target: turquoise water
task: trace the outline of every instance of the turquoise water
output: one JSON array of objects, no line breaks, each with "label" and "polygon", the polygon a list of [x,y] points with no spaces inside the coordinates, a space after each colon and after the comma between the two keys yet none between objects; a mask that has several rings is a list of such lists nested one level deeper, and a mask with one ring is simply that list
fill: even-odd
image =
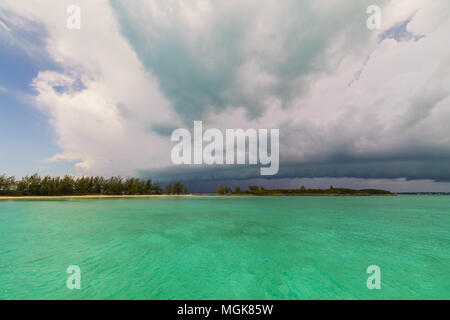
[{"label": "turquoise water", "polygon": [[[133,199],[99,199],[36,201],[0,201],[0,299],[415,299],[450,299],[450,196],[399,196],[395,197],[196,197]],[[67,268],[70,264],[81,267],[81,290],[66,289]],[[378,265],[381,269],[381,290],[367,290],[368,265]]]}]

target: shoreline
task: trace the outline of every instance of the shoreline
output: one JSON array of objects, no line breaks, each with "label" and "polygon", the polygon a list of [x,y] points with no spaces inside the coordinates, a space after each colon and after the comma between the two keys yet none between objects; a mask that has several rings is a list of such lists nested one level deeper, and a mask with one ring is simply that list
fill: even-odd
[{"label": "shoreline", "polygon": [[171,194],[170,195],[166,194],[156,195],[78,195],[56,196],[0,196],[0,201],[15,200],[51,200],[78,199],[122,199],[131,198],[176,197],[193,197],[198,196],[202,197],[204,196],[227,197],[231,197],[235,196],[240,197],[269,197],[273,196],[288,197],[317,197],[321,196],[332,197],[330,196],[343,197],[351,196],[360,197],[387,196],[396,196],[396,194],[376,195],[378,194],[270,194],[264,195],[242,194],[181,194],[177,195]]},{"label": "shoreline", "polygon": [[56,196],[0,196],[0,201],[3,200],[42,200],[65,199],[104,199],[125,198],[139,198],[162,197],[179,197],[192,196],[192,194],[169,195],[165,194],[158,195],[153,195],[78,195]]}]

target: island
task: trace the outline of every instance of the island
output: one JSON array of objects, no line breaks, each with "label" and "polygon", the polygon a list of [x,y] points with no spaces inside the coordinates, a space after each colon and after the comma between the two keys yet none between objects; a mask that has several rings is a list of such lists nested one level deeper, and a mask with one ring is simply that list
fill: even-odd
[{"label": "island", "polygon": [[237,187],[233,190],[225,186],[221,186],[213,193],[195,193],[192,189],[190,192],[182,182],[167,183],[163,186],[158,182],[154,182],[150,179],[111,177],[107,178],[101,177],[76,177],[69,175],[62,177],[41,176],[36,174],[18,179],[4,175],[0,175],[0,200],[21,199],[74,198],[113,198],[165,196],[183,196],[192,195],[203,196],[213,195],[260,196],[391,196],[396,194],[386,190],[370,189],[357,190],[346,188],[336,188],[332,186],[327,189],[309,189],[304,186],[296,189],[266,189],[261,186],[249,186],[247,191]]},{"label": "island", "polygon": [[216,191],[217,194],[224,195],[245,195],[268,196],[395,196],[396,194],[387,190],[373,189],[364,189],[358,190],[346,188],[336,188],[331,186],[327,189],[309,189],[303,186],[297,189],[265,189],[264,187],[250,186],[248,190],[244,191],[237,186],[234,191],[230,188],[225,186],[220,186]]}]

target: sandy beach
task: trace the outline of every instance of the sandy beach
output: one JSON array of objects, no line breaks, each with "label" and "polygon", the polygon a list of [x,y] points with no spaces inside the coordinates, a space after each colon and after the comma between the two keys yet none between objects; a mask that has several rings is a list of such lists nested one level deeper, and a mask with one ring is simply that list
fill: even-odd
[{"label": "sandy beach", "polygon": [[139,198],[162,197],[181,197],[192,196],[192,194],[169,195],[165,194],[159,195],[79,195],[57,196],[0,196],[0,201],[3,200],[41,200],[64,199],[94,199],[115,198]]}]

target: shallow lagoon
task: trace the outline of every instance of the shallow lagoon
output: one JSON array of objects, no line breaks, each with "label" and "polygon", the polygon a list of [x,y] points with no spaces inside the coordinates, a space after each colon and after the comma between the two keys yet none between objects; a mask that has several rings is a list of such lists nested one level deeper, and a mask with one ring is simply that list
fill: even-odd
[{"label": "shallow lagoon", "polygon": [[[31,201],[0,201],[0,299],[373,299],[450,299],[450,196],[348,197],[223,197],[201,196],[130,199],[86,199]],[[78,265],[81,269],[81,290],[66,289],[68,265]],[[378,265],[381,269],[381,290],[367,290],[368,265]]]}]

